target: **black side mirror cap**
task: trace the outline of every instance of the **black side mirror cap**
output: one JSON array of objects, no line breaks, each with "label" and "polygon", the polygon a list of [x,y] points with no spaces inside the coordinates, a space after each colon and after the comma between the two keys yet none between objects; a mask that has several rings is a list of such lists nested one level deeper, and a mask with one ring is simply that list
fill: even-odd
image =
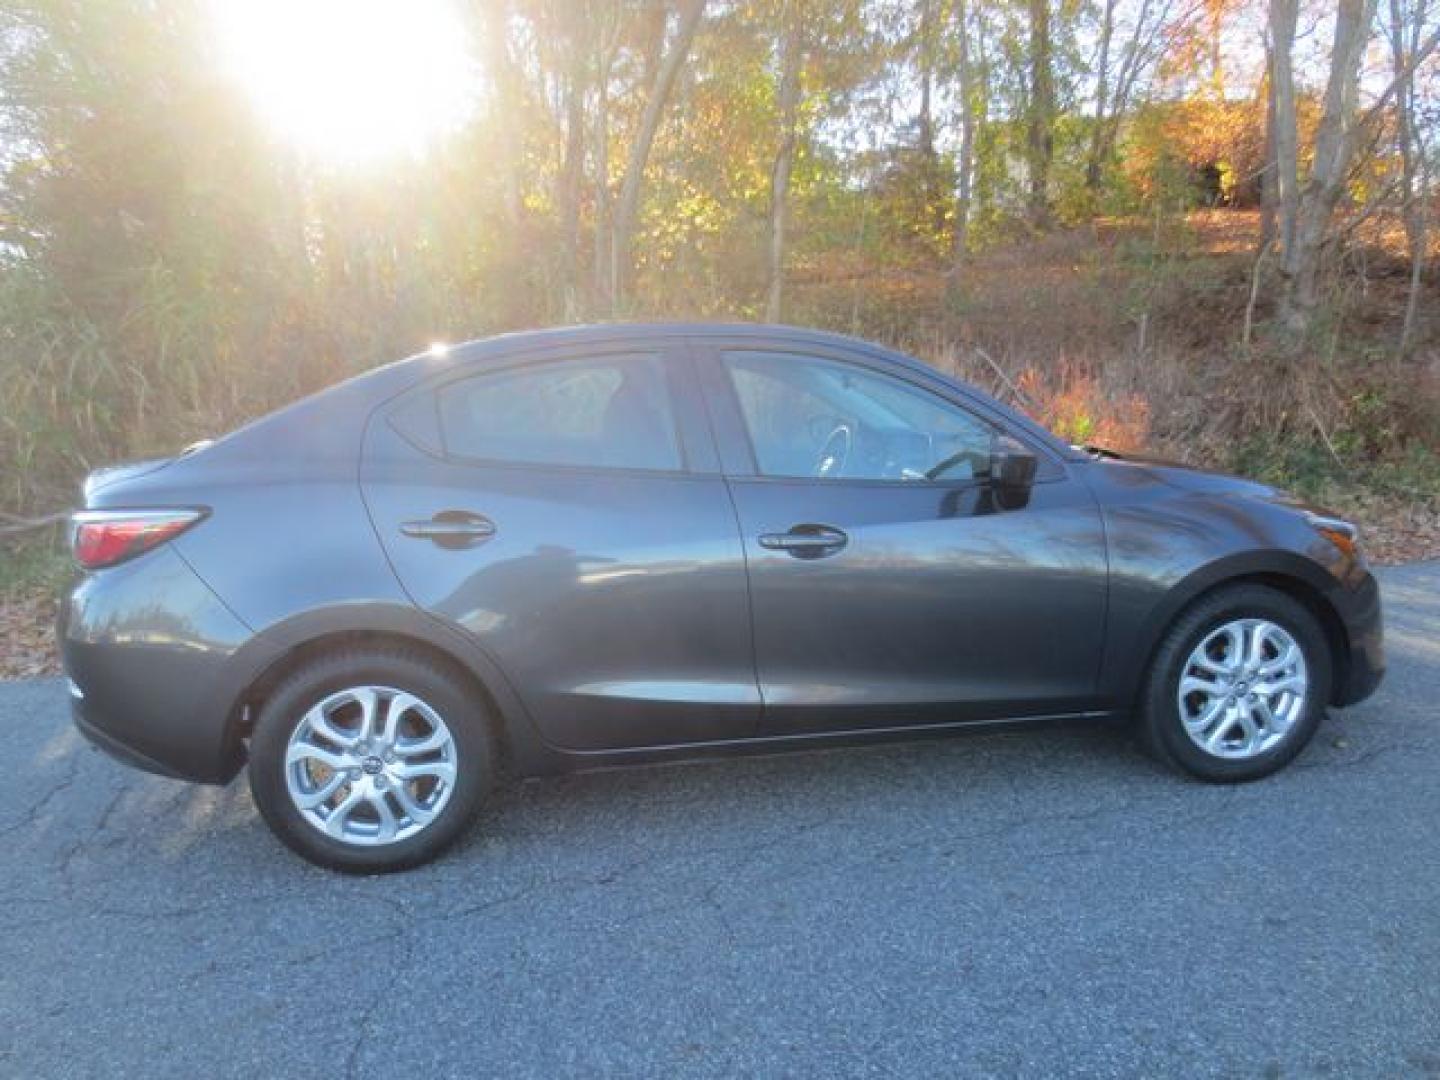
[{"label": "black side mirror cap", "polygon": [[1009,435],[997,435],[991,448],[990,476],[993,483],[1003,492],[1018,494],[1028,493],[1034,481],[1038,467],[1038,460],[1033,451]]}]

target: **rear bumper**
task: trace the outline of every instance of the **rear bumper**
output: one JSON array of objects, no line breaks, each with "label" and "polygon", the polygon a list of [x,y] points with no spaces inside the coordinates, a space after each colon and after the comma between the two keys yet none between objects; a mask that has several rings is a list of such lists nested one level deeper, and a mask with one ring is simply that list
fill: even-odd
[{"label": "rear bumper", "polygon": [[245,761],[232,711],[247,681],[234,656],[253,634],[226,608],[177,553],[167,545],[121,566],[82,578],[60,610],[58,633],[64,666],[72,684],[72,716],[81,733],[111,754],[144,770],[192,781],[222,784],[233,778]]},{"label": "rear bumper", "polygon": [[91,722],[88,717],[84,701],[72,695],[71,702],[72,719],[78,731],[94,745],[120,762],[145,771],[176,779],[192,779],[149,757],[109,733],[103,728]]},{"label": "rear bumper", "polygon": [[1340,664],[1331,703],[1337,706],[1351,705],[1370,697],[1382,682],[1386,667],[1384,645],[1382,608],[1378,582],[1370,572],[1361,570],[1354,583],[1337,592],[1331,599],[1345,629],[1347,652]]}]

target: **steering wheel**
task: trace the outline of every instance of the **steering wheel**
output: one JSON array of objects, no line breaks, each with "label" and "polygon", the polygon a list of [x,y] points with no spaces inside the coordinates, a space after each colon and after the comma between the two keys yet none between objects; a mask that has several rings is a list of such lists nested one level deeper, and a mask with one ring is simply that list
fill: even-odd
[{"label": "steering wheel", "polygon": [[817,459],[814,474],[817,478],[835,477],[841,475],[852,448],[853,440],[851,428],[845,423],[840,423],[830,433],[823,444]]},{"label": "steering wheel", "polygon": [[[948,456],[925,472],[925,479],[930,480],[935,480],[941,477],[952,467],[968,459],[978,459],[983,457],[972,449],[962,449]],[[982,470],[976,468],[972,463],[972,471],[977,478],[982,474]],[[988,461],[984,468],[988,470]]]}]

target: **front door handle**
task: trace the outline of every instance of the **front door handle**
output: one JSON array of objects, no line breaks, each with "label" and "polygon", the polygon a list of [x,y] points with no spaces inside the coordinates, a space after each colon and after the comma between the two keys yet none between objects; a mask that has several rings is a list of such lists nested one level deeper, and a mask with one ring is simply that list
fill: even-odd
[{"label": "front door handle", "polygon": [[466,511],[446,510],[435,514],[431,519],[402,522],[400,532],[407,537],[431,540],[439,546],[449,548],[465,548],[489,539],[497,532],[494,523],[484,516]]},{"label": "front door handle", "polygon": [[811,559],[832,555],[844,548],[848,542],[848,535],[840,529],[825,525],[803,524],[794,526],[788,532],[762,534],[758,539],[760,546],[770,550],[783,551],[795,557]]}]

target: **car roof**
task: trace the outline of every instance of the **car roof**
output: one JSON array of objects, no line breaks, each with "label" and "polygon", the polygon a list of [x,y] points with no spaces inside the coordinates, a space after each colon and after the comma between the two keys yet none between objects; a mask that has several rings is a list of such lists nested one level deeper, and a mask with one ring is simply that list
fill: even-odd
[{"label": "car roof", "polygon": [[557,346],[672,339],[677,337],[696,338],[751,339],[856,348],[909,361],[908,357],[870,341],[838,333],[789,325],[715,321],[711,322],[624,322],[585,324],[545,329],[510,332],[443,347],[445,354],[463,362],[481,359],[486,355]]}]

